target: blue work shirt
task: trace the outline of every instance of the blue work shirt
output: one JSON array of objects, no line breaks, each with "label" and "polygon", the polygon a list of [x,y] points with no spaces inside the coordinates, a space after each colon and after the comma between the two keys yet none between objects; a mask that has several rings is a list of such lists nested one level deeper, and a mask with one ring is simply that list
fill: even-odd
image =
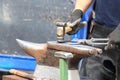
[{"label": "blue work shirt", "polygon": [[96,13],[95,20],[97,22],[100,24],[110,27],[112,27],[117,26],[120,22],[120,9],[119,4],[120,6],[120,0],[96,0],[95,13]]}]

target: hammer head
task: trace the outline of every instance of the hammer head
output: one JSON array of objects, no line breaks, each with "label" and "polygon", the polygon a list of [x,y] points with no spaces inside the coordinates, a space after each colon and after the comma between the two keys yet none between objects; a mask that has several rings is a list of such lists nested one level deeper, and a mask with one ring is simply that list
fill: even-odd
[{"label": "hammer head", "polygon": [[56,31],[57,35],[57,42],[61,43],[64,42],[65,30],[66,23],[64,22],[58,22],[56,23],[57,29],[57,33]]},{"label": "hammer head", "polygon": [[60,42],[65,42],[64,39],[65,34],[73,30],[74,30],[73,27],[74,26],[77,24],[79,25],[77,26],[75,31],[73,32],[75,33],[82,27],[86,26],[86,22],[79,22],[82,20],[80,19],[77,20],[72,23],[68,22],[58,22],[56,23],[57,29],[57,42],[62,43]]},{"label": "hammer head", "polygon": [[65,42],[64,37],[66,33],[72,30],[71,25],[69,22],[58,22],[56,23],[57,29],[57,41],[58,43],[62,43]]}]

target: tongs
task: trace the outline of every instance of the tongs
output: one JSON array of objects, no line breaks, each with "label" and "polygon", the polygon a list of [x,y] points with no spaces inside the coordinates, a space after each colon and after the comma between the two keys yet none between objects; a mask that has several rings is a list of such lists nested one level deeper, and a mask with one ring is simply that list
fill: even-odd
[{"label": "tongs", "polygon": [[109,38],[92,38],[90,39],[85,39],[73,40],[71,41],[74,41],[80,44],[86,44],[92,46],[106,46],[108,44]]}]

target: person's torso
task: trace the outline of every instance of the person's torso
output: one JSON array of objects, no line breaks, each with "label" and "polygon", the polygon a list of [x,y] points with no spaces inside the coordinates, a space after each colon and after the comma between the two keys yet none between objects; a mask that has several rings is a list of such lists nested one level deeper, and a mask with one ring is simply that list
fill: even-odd
[{"label": "person's torso", "polygon": [[110,26],[110,27],[115,26],[117,26],[120,22],[120,10],[119,6],[120,4],[120,0],[96,0],[95,13],[96,13],[95,20],[97,22],[103,25]]}]

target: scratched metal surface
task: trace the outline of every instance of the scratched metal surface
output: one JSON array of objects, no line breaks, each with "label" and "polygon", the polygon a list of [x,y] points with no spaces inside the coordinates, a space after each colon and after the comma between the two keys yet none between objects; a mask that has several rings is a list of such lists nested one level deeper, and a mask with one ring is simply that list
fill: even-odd
[{"label": "scratched metal surface", "polygon": [[[68,0],[0,0],[0,53],[4,53],[15,54],[25,55],[23,51],[20,49],[15,40],[17,38],[24,40],[30,41],[33,42],[37,42],[37,43],[41,42],[45,42],[49,40],[56,40],[56,29],[55,22],[58,21],[66,21],[68,18],[70,14],[73,7],[73,4]],[[67,37],[69,38],[68,35]]]}]

